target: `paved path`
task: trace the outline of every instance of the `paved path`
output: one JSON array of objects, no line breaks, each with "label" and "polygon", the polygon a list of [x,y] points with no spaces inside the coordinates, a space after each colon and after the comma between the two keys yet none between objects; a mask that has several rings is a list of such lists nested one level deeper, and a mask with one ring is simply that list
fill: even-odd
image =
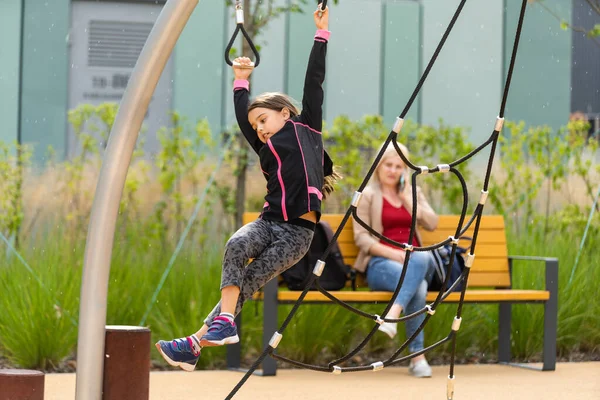
[{"label": "paved path", "polygon": [[[277,377],[266,377],[252,376],[233,399],[288,400],[325,400],[348,399],[367,400],[392,399],[445,400],[448,366],[435,366],[432,379],[416,379],[409,376],[406,368],[391,368],[376,372],[347,373],[339,376],[303,370],[279,370]],[[457,366],[455,370],[455,400],[563,400],[567,399],[588,400],[600,400],[600,362],[582,363],[560,363],[555,372],[542,372],[500,365],[477,365]],[[150,400],[224,399],[242,376],[240,372],[222,371],[198,371],[191,373],[175,371],[171,372],[152,372],[150,376]],[[46,378],[45,400],[74,399],[75,387],[75,374],[48,374]]]}]

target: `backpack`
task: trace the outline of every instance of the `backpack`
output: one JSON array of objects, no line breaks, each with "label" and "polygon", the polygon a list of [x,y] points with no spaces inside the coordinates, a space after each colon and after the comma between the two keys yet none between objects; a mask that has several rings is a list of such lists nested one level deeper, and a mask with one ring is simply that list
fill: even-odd
[{"label": "backpack", "polygon": [[[330,226],[327,222],[322,220],[317,223],[312,241],[308,251],[299,262],[282,273],[282,277],[290,290],[303,290],[311,277],[314,268],[316,263],[323,254],[334,234]],[[348,279],[354,280],[351,267],[345,264],[337,242],[334,242],[331,250],[325,261],[326,265],[319,279],[320,286],[327,290],[340,290],[345,286]],[[314,283],[310,290],[316,290]]]},{"label": "backpack", "polygon": [[[436,291],[441,290],[443,282],[446,278],[452,250],[452,246],[448,244],[431,251],[434,261],[435,268],[431,283],[429,285],[429,290]],[[457,246],[455,254],[455,259],[450,272],[450,277],[446,287],[446,291],[456,280],[460,278],[465,268],[465,260],[463,256],[469,249]],[[452,290],[456,292],[461,291],[465,282],[461,282]],[[472,239],[467,237],[463,237],[460,239]]]}]

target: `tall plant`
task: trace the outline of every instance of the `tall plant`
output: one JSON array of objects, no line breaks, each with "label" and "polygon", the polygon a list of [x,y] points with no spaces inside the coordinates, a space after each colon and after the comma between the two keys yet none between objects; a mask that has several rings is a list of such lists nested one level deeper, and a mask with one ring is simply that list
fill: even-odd
[{"label": "tall plant", "polygon": [[[154,227],[155,231],[160,237],[162,241],[166,241],[166,235],[173,227],[176,238],[181,236],[187,216],[184,212],[187,205],[195,204],[198,199],[199,188],[200,184],[199,166],[214,145],[210,128],[208,122],[204,120],[198,122],[192,128],[178,112],[171,112],[171,127],[162,127],[157,134],[162,147],[156,157],[156,165],[159,170],[159,180],[162,190],[162,198],[155,206],[156,225]],[[187,180],[191,185],[193,194],[191,199],[185,199],[184,184]],[[170,221],[174,221],[175,227],[170,226]]]},{"label": "tall plant", "polygon": [[14,244],[17,249],[20,243],[19,236],[23,222],[24,215],[23,206],[23,184],[25,169],[29,166],[32,152],[31,146],[15,143],[13,148],[0,141],[0,194],[0,232],[6,236],[14,238]]}]

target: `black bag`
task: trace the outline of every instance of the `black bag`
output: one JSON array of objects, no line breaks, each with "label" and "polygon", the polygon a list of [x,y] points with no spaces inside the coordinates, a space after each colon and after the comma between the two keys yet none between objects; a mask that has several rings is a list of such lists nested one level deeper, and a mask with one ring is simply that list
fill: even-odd
[{"label": "black bag", "polygon": [[[281,274],[283,279],[290,290],[303,290],[311,277],[316,263],[323,254],[329,243],[333,237],[333,232],[330,226],[327,222],[322,220],[316,224],[314,235],[309,250],[299,262]],[[350,266],[345,264],[337,242],[334,242],[331,250],[325,261],[326,264],[321,276],[319,278],[319,282],[325,290],[340,290],[345,286],[348,279],[353,279]],[[317,290],[313,284],[310,290]]]},{"label": "black bag", "polygon": [[[452,246],[448,244],[431,251],[435,264],[435,269],[431,283],[429,285],[429,290],[433,291],[437,291],[441,290],[444,281],[446,277],[452,251]],[[465,248],[457,246],[455,254],[455,259],[450,272],[450,277],[446,287],[446,291],[456,280],[460,278],[465,268],[465,258],[462,256],[468,252],[468,248]],[[461,291],[465,282],[460,282],[452,291]],[[460,239],[466,239],[470,240],[471,238],[463,237]]]}]

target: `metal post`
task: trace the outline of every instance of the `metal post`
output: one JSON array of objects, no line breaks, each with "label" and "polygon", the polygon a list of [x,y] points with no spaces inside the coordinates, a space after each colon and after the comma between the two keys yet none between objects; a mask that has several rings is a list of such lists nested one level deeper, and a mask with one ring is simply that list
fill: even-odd
[{"label": "metal post", "polygon": [[77,355],[76,400],[101,400],[108,282],[115,228],[119,205],[126,176],[136,141],[150,101],[161,74],[183,29],[199,0],[167,0],[151,32],[139,57],[124,95],[108,141],[105,158],[100,172],[91,213],[86,244],[81,293]]},{"label": "metal post", "polygon": [[[512,316],[511,303],[499,303],[499,315],[498,320],[499,324],[498,341],[498,361],[502,363],[510,363],[511,359],[511,322]],[[508,258],[509,266],[510,285],[512,288],[512,259]]]},{"label": "metal post", "polygon": [[544,306],[544,328],[543,351],[543,365],[542,370],[547,371],[547,370],[554,371],[556,367],[556,353],[557,331],[558,303],[558,259],[549,257],[546,261],[546,271],[545,275],[546,283],[546,290],[550,292],[550,297],[546,302]]},{"label": "metal post", "polygon": [[[263,348],[270,344],[269,343],[273,335],[277,329],[278,315],[278,301],[277,297],[278,291],[278,279],[276,276],[264,286],[263,313]],[[263,361],[262,366],[263,376],[275,376],[277,368],[277,361],[268,355]]]}]

